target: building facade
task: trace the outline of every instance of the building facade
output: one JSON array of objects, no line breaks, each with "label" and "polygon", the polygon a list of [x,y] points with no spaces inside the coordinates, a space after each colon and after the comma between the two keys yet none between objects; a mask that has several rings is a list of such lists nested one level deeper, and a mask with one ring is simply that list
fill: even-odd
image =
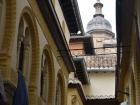
[{"label": "building facade", "polygon": [[118,85],[117,89],[118,93],[118,98],[122,104],[131,105],[139,105],[140,103],[140,76],[139,63],[140,43],[139,37],[140,33],[140,4],[139,0],[121,0],[123,1],[117,0],[116,3],[116,7],[117,7],[116,11],[117,23],[118,45],[118,78]]},{"label": "building facade", "polygon": [[[0,75],[1,80],[0,83],[0,105],[12,105],[13,96],[17,85],[18,78],[18,71],[21,71],[25,79],[26,84],[28,92],[29,100],[29,105],[67,105],[68,87],[68,83],[69,73],[75,70],[75,69],[68,46],[70,35],[79,31],[83,32],[79,27],[79,21],[78,7],[76,10],[73,5],[77,6],[77,2],[72,2],[72,0],[68,0],[68,2],[61,0],[4,0],[0,0]],[[66,12],[63,6],[67,6],[68,8]],[[69,20],[69,11],[72,18]],[[4,92],[6,96],[6,102],[4,99]],[[74,27],[70,24],[74,23]],[[1,87],[5,87],[3,91]],[[73,19],[73,21],[70,20]]]},{"label": "building facade", "polygon": [[[94,5],[96,12],[92,19],[87,26],[87,33],[84,32],[77,2],[76,0],[4,0],[0,0],[0,105],[12,105],[14,93],[17,86],[18,76],[18,71],[22,72],[25,80],[28,92],[29,105],[119,105],[119,103],[131,105],[140,105],[140,79],[139,62],[140,45],[139,41],[140,19],[140,2],[137,0],[116,0],[117,34],[117,43],[116,43],[114,34],[111,29],[111,25],[108,20],[105,19],[102,10],[103,4],[98,0]],[[115,51],[117,46],[117,52]]]}]

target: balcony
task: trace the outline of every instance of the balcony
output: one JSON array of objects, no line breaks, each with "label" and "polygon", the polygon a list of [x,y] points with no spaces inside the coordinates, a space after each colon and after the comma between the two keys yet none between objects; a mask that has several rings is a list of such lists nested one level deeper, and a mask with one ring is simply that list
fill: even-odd
[{"label": "balcony", "polygon": [[84,55],[82,51],[71,51],[71,52],[73,56],[73,58],[84,58],[87,68],[87,71],[90,72],[100,72],[98,71],[103,72],[114,72],[115,70],[116,65],[117,61],[117,57],[116,54],[101,55]]}]

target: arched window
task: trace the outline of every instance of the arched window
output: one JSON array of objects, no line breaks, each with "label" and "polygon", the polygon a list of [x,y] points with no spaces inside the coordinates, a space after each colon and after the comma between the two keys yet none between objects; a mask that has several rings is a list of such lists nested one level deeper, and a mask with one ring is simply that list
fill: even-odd
[{"label": "arched window", "polygon": [[23,36],[24,32],[24,23],[23,19],[21,19],[19,25],[18,34],[17,47],[18,61],[18,70],[19,70],[23,71],[23,67],[24,57],[24,47],[23,38],[24,34]]},{"label": "arched window", "polygon": [[40,84],[41,82],[40,89],[40,95],[43,100],[43,101],[47,102],[48,96],[49,81],[49,77],[48,73],[49,75],[48,70],[48,62],[47,57],[46,50],[44,50],[42,55],[41,66],[41,75]]},{"label": "arched window", "polygon": [[26,80],[28,81],[29,80],[29,76],[31,67],[32,49],[31,41],[30,28],[27,22],[23,17],[20,21],[19,26],[18,32],[17,47],[18,61],[17,59],[18,63],[17,62],[18,66],[18,71],[19,69],[22,73],[23,72],[24,75]]},{"label": "arched window", "polygon": [[62,86],[61,82],[62,82],[59,74],[57,78],[56,92],[56,96],[55,105],[62,105]]}]

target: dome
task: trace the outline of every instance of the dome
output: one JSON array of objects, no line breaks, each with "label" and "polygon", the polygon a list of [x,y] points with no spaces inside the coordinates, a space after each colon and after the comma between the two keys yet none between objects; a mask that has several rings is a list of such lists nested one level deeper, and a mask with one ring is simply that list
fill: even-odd
[{"label": "dome", "polygon": [[104,18],[105,17],[98,15],[100,16],[94,16],[94,18],[90,21],[88,22],[87,27],[87,32],[99,30],[105,30],[113,32],[112,31],[112,27],[109,21]]},{"label": "dome", "polygon": [[97,3],[94,4],[95,11],[96,11],[94,15],[92,20],[88,22],[87,27],[87,32],[89,33],[95,31],[107,31],[112,32],[112,27],[109,21],[105,19],[103,13],[102,15],[102,10],[103,4],[99,1],[101,0],[97,0]]}]

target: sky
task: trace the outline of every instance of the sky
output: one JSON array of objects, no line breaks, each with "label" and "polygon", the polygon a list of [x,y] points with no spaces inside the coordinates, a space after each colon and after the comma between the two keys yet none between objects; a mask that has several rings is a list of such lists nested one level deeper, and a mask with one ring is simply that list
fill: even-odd
[{"label": "sky", "polygon": [[[84,28],[85,32],[86,31],[86,27],[88,22],[92,19],[94,14],[95,14],[95,8],[93,7],[94,3],[96,3],[97,0],[77,0],[78,2],[79,7],[82,20]],[[112,26],[112,30],[115,34],[116,32],[116,23],[115,8],[115,1],[117,0],[100,0],[101,4],[102,2],[103,4],[104,5],[102,9],[102,13],[104,14],[105,19],[107,19],[111,24]]]}]

